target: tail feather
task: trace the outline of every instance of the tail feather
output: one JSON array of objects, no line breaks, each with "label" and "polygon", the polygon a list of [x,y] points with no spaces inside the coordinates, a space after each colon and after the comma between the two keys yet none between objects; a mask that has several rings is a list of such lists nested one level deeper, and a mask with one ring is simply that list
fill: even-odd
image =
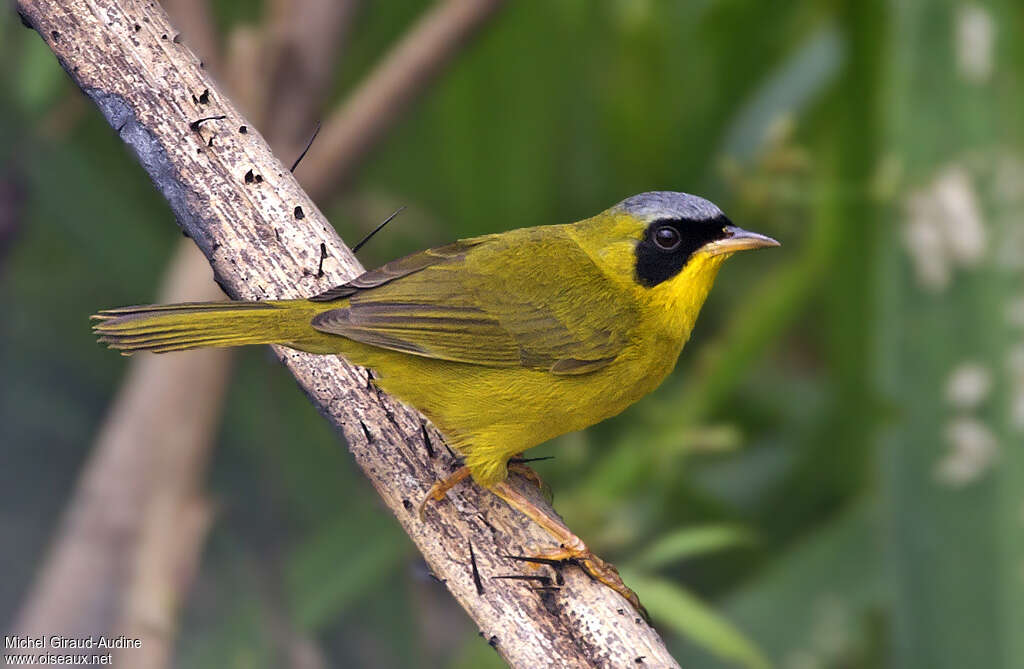
[{"label": "tail feather", "polygon": [[138,351],[149,351],[158,353],[204,347],[215,347],[300,342],[316,334],[309,323],[317,308],[305,299],[284,301],[187,303],[165,305],[141,305],[104,310],[93,316],[93,330],[101,342],[128,355]]}]

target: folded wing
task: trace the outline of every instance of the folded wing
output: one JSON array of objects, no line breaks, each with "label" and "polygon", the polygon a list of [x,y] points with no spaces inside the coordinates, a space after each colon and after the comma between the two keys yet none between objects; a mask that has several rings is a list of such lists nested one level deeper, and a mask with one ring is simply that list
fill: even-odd
[{"label": "folded wing", "polygon": [[373,346],[436,359],[495,367],[523,367],[561,374],[586,374],[607,365],[621,353],[636,316],[625,299],[612,299],[615,288],[577,245],[557,226],[469,239],[402,258],[316,297],[314,301],[344,300],[343,306],[319,314],[313,321],[314,328]]}]

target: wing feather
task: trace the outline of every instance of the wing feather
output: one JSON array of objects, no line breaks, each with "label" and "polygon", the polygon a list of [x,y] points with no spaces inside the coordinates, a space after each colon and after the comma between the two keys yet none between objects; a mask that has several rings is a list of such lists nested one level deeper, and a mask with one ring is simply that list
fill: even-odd
[{"label": "wing feather", "polygon": [[[394,261],[312,299],[319,301],[345,300],[338,307],[319,314],[311,323],[317,330],[339,335],[373,346],[437,359],[495,367],[524,367],[571,375],[593,372],[612,362],[625,346],[626,337],[615,333],[628,332],[637,319],[627,300],[610,298],[615,288],[571,238],[550,228],[547,235],[529,229],[461,241]],[[555,260],[561,268],[548,272],[536,272],[537,253]]]}]

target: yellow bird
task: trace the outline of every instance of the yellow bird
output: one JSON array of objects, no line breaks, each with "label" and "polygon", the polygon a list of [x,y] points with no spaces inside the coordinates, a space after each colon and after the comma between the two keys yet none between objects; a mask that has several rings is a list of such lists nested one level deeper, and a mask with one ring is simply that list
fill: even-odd
[{"label": "yellow bird", "polygon": [[278,344],[309,352],[341,355],[353,363],[373,369],[379,387],[424,413],[464,459],[464,467],[432,488],[427,498],[441,500],[451,486],[469,476],[547,529],[562,546],[542,557],[573,561],[642,610],[634,593],[623,584],[613,566],[600,560],[559,520],[504,483],[512,457],[537,444],[614,416],[656,388],[673,369],[723,261],[737,251],[779,245],[774,239],[735,227],[713,203],[696,196],[675,192],[646,192],[629,198],[593,217],[572,224],[532,227],[467,239],[400,258],[310,299],[136,306],[103,311],[93,317],[99,340],[123,352],[150,351],[159,353],[200,347]]}]

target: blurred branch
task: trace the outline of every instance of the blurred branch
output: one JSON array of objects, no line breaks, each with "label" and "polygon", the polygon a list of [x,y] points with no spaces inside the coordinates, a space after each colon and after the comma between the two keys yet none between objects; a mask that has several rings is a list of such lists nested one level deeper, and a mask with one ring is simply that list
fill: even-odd
[{"label": "blurred branch", "polygon": [[327,94],[336,62],[336,54],[340,51],[357,6],[356,0],[273,0],[269,3],[267,20],[272,57],[271,78],[266,82],[267,90],[274,92],[267,100],[263,117],[272,124],[272,130],[265,131],[268,141],[280,156],[290,157],[298,154],[313,129],[315,117]]},{"label": "blurred branch", "polygon": [[[145,654],[160,653],[159,640],[165,637],[182,588],[164,581],[170,574],[185,574],[196,561],[210,510],[199,489],[219,414],[229,358],[216,351],[203,351],[197,356],[141,358],[132,366],[102,430],[57,533],[55,542],[15,627],[20,633],[42,635],[56,632],[77,637],[110,634],[128,591],[140,591],[131,584],[138,579],[160,579],[141,591],[163,595],[129,603],[146,611],[143,618],[154,627],[143,632],[132,625],[132,632],[146,639]],[[161,298],[169,300],[213,298],[204,258],[192,250],[177,257]],[[155,569],[135,570],[135,562],[146,562],[146,555],[156,555]],[[141,662],[133,655],[132,666],[163,666]]]},{"label": "blurred branch", "polygon": [[[89,95],[141,162],[177,216],[180,225],[206,254],[223,289],[238,299],[288,298],[312,294],[357,275],[362,269],[310,199],[253,128],[229,102],[188,49],[160,36],[174,33],[161,8],[141,0],[102,0],[80,1],[23,0],[17,4],[25,21],[38,31],[79,86]],[[277,347],[275,351],[322,414],[344,433],[354,458],[425,557],[432,570],[481,628],[482,635],[514,666],[631,666],[638,657],[653,666],[676,666],[655,631],[631,615],[627,604],[617,595],[575,569],[565,570],[565,586],[542,596],[520,582],[490,578],[519,570],[519,565],[503,556],[547,543],[547,535],[485,491],[465,485],[420,522],[415,505],[448,464],[431,457],[423,417],[375,390],[363,371],[334,356],[317,356]],[[212,113],[228,117],[192,130],[189,122]],[[472,542],[482,580],[478,587],[469,565],[469,547]],[[130,505],[107,505],[115,513],[133,513]],[[495,5],[454,0],[449,6]],[[460,31],[434,27],[440,34],[461,35]],[[410,63],[419,76],[433,71]]]},{"label": "blurred branch", "polygon": [[162,0],[161,4],[180,30],[185,42],[210,70],[218,73],[222,65],[221,50],[216,28],[210,9],[210,0]]},{"label": "blurred branch", "polygon": [[[27,598],[15,628],[27,633],[42,634],[56,630],[81,636],[108,635],[114,630],[143,641],[141,649],[131,649],[121,660],[136,667],[161,667],[169,665],[179,605],[192,580],[212,514],[201,490],[231,366],[229,352],[212,350],[196,355],[134,360],[98,436],[43,567]],[[212,300],[223,298],[223,293],[212,280],[206,260],[190,242],[179,245],[159,298],[165,301]],[[196,49],[209,60],[218,61],[218,49],[205,1],[175,0],[169,3],[182,20]],[[186,384],[191,392],[179,392]]]},{"label": "blurred branch", "polygon": [[[113,630],[143,641],[142,650],[130,649],[121,660],[136,667],[161,667],[169,665],[179,604],[192,581],[212,513],[200,493],[229,377],[232,355],[228,350],[209,350],[196,355],[133,359],[125,382],[99,434],[79,490],[70,497],[68,514],[56,538],[45,568],[28,598],[19,627],[40,631],[88,622],[88,633],[105,634]],[[224,295],[211,276],[208,263],[195,246],[186,239],[179,245],[165,281],[160,301],[217,300]],[[189,40],[199,53],[212,55],[214,72],[220,57],[206,3],[176,0],[169,7],[193,38]],[[263,85],[261,68],[253,68],[249,59],[229,70],[228,88],[248,91]],[[307,57],[292,65],[296,71],[321,56],[328,61],[318,65],[318,77],[297,76],[303,84],[323,77],[319,70],[329,70],[334,43],[304,46]],[[291,107],[307,114],[323,96],[322,86],[304,93],[294,85],[290,92],[296,100]],[[133,511],[114,522],[108,516],[120,506]],[[285,119],[262,112],[275,120],[277,134],[285,127]],[[198,416],[186,429],[179,428],[182,416]],[[100,601],[105,615],[86,615]],[[329,12],[319,12],[316,17],[330,24]],[[108,530],[118,522],[119,541]],[[89,537],[88,552],[82,552],[82,537]],[[189,393],[178,392],[187,383]]]},{"label": "blurred branch", "polygon": [[301,181],[314,200],[321,198],[332,189],[342,186],[351,178],[356,167],[368,151],[407,109],[412,100],[430,84],[466,40],[503,5],[503,0],[447,0],[436,3],[343,104],[326,119],[315,150],[308,156],[302,168],[306,175]]}]

